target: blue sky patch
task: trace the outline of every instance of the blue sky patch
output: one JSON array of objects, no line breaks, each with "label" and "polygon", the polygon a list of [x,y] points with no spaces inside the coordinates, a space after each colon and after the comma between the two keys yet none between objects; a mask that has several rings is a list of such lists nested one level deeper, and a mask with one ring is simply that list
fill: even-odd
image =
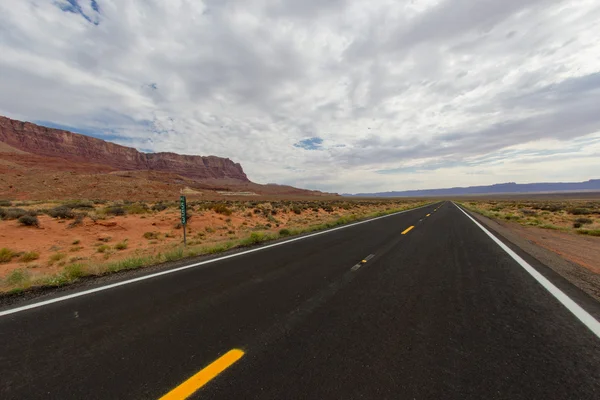
[{"label": "blue sky patch", "polygon": [[[80,0],[65,0],[60,2],[55,2],[54,4],[63,11],[81,15],[85,19],[89,22],[95,25],[99,25],[99,17],[98,19],[100,13],[99,6],[96,0],[91,0],[90,5],[95,15],[89,15],[85,13],[80,4]],[[82,1],[88,1],[84,0]]]},{"label": "blue sky patch", "polygon": [[305,139],[298,142],[294,144],[294,147],[301,148],[307,150],[320,150],[323,142],[323,139],[318,137],[312,137],[314,138]]},{"label": "blue sky patch", "polygon": [[92,137],[108,141],[112,141],[123,138],[119,135],[113,130],[109,129],[81,128],[55,123],[48,121],[38,120],[33,121],[33,123],[50,128],[59,129],[81,134]]}]

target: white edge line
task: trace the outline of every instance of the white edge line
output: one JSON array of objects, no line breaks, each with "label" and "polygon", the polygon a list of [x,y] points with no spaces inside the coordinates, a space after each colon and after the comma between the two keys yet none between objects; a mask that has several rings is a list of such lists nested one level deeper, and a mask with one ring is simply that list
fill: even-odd
[{"label": "white edge line", "polygon": [[358,264],[354,265],[351,269],[351,271],[355,271],[359,269],[361,266],[361,264]]},{"label": "white edge line", "polygon": [[600,323],[586,311],[563,292],[554,285],[534,268],[511,249],[491,233],[461,208],[453,202],[453,204],[459,209],[481,229],[535,279],[576,317],[585,325],[600,339]]},{"label": "white edge line", "polygon": [[374,257],[375,255],[373,254],[368,255],[365,259],[367,261],[368,261]]},{"label": "white edge line", "polygon": [[173,273],[188,269],[215,262],[251,253],[286,244],[343,229],[389,217],[431,206],[431,204],[427,204],[423,206],[394,213],[350,224],[313,233],[284,241],[271,244],[224,256],[180,267],[135,278],[71,294],[43,301],[6,310],[0,312],[0,317],[16,313],[75,298],[129,284]]}]

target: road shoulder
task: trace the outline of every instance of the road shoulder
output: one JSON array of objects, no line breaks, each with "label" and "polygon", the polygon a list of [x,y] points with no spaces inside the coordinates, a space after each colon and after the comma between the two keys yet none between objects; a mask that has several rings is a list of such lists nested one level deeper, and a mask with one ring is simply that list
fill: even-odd
[{"label": "road shoulder", "polygon": [[540,246],[519,234],[518,230],[499,223],[491,219],[466,209],[466,212],[489,229],[500,235],[501,237],[544,265],[599,302],[600,302],[600,274],[597,274],[582,266],[566,259],[554,252]]}]

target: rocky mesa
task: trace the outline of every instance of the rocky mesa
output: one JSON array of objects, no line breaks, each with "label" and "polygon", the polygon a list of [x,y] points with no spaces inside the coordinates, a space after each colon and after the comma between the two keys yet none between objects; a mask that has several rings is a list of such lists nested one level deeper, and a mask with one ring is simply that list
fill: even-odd
[{"label": "rocky mesa", "polygon": [[16,149],[39,156],[61,158],[74,163],[98,164],[119,171],[144,170],[174,173],[195,180],[223,179],[250,182],[239,163],[235,163],[229,159],[213,156],[199,156],[181,155],[173,153],[142,153],[133,148],[123,146],[95,138],[63,130],[49,128],[0,116],[0,141]]}]

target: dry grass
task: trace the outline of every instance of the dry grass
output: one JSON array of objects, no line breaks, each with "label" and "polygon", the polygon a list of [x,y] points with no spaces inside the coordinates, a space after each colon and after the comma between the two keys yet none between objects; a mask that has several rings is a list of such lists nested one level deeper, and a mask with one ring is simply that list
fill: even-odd
[{"label": "dry grass", "polygon": [[490,218],[512,221],[525,226],[534,226],[542,228],[595,236],[600,236],[600,201],[590,200],[568,200],[546,201],[525,200],[521,201],[505,201],[482,200],[478,201],[469,201],[460,203],[465,207]]}]

